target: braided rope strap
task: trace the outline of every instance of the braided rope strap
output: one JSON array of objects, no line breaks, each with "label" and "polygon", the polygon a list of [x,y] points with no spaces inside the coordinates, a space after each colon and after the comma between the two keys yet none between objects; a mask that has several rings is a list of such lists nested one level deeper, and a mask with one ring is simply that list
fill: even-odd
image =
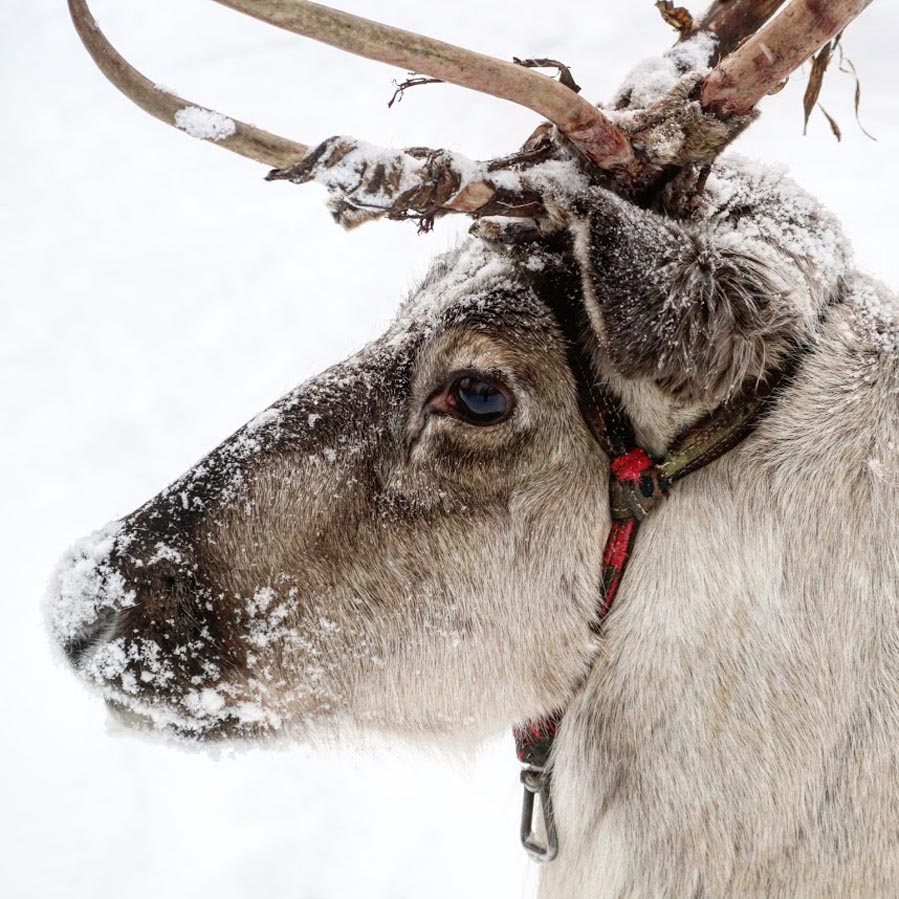
[{"label": "braided rope strap", "polygon": [[[611,462],[610,493],[611,527],[606,543],[602,562],[600,599],[596,615],[590,624],[595,634],[600,632],[605,619],[611,609],[631,555],[640,524],[660,500],[668,495],[669,480],[643,448],[636,447]],[[527,723],[514,729],[518,760],[533,769],[545,768],[564,710],[558,710],[545,718]]]}]

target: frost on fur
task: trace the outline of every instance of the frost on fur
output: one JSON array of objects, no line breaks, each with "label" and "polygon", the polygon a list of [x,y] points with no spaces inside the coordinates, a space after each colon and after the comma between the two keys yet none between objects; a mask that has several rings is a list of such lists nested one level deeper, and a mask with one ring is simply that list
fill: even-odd
[{"label": "frost on fur", "polygon": [[649,379],[682,401],[715,403],[725,400],[749,380],[763,380],[794,349],[811,339],[822,305],[834,296],[850,253],[834,219],[780,174],[740,161],[728,161],[715,166],[699,209],[683,223],[640,208],[598,188],[577,201],[584,225],[578,251],[602,339],[602,347],[619,375]]}]

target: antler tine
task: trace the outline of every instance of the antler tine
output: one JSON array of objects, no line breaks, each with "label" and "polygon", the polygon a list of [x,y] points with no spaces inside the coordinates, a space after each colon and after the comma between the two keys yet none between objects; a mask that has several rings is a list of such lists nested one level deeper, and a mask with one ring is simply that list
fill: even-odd
[{"label": "antler tine", "polygon": [[[108,80],[137,105],[151,115],[164,122],[215,143],[240,155],[274,167],[285,167],[297,163],[308,153],[308,147],[234,119],[224,117],[212,110],[197,106],[157,86],[132,66],[120,55],[103,34],[84,0],[68,0],[69,10],[78,34],[92,58]],[[196,121],[196,114],[191,118],[189,110],[196,110],[207,114],[211,127],[203,128],[190,125]]]},{"label": "antler tine", "polygon": [[564,85],[535,71],[434,39],[375,22],[305,0],[214,0],[223,5],[284,29],[363,57],[393,65],[522,105],[548,119],[600,168],[612,168],[631,162],[633,154],[628,138],[594,106]]},{"label": "antler tine", "polygon": [[700,18],[696,20],[693,28],[684,38],[688,37],[699,31],[705,31],[713,34],[717,37],[716,60],[728,55],[748,36],[753,34],[768,21],[771,17],[783,4],[785,0],[715,0]]},{"label": "antler tine", "polygon": [[831,0],[826,4],[816,0],[791,0],[781,13],[720,62],[704,83],[701,95],[702,107],[724,117],[745,115],[767,94],[771,92],[825,43],[837,35],[870,4],[872,0]]}]

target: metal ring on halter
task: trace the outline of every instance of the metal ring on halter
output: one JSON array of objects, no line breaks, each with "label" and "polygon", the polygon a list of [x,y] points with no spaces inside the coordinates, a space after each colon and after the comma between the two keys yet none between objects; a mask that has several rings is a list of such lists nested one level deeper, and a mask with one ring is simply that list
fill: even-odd
[{"label": "metal ring on halter", "polygon": [[[549,862],[555,859],[558,853],[558,840],[553,815],[549,775],[544,769],[533,766],[527,766],[521,772],[521,781],[524,786],[521,826],[521,844],[533,860],[540,862]],[[541,845],[533,839],[535,795],[539,795],[546,840],[545,845]]]}]

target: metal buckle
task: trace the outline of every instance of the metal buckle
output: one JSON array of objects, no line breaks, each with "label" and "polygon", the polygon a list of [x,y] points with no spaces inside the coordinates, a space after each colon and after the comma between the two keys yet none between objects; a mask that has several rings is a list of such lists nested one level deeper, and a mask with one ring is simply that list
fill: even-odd
[{"label": "metal buckle", "polygon": [[[550,777],[543,769],[533,766],[526,766],[521,772],[521,781],[524,786],[520,836],[522,845],[532,860],[545,863],[554,860],[558,853],[558,840],[553,815],[553,810],[550,789]],[[545,847],[533,839],[533,832],[535,799],[539,795],[546,839]]]}]

